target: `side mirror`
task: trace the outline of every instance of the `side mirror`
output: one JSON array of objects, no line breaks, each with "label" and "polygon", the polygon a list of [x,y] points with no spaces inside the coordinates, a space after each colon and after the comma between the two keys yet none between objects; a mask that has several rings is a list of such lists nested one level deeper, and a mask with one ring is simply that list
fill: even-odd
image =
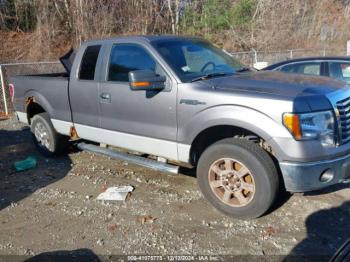
[{"label": "side mirror", "polygon": [[138,90],[155,91],[159,91],[165,88],[165,84],[166,78],[167,77],[158,75],[153,71],[149,70],[137,70],[135,71],[130,71],[128,75],[129,79],[129,83],[131,90],[137,91]]}]

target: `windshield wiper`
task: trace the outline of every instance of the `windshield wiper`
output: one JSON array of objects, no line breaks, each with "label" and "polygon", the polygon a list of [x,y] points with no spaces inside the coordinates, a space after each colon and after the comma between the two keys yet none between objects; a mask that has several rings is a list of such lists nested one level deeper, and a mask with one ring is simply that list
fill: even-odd
[{"label": "windshield wiper", "polygon": [[215,73],[211,73],[198,77],[192,79],[191,82],[192,82],[208,79],[214,77],[221,76],[225,76],[230,74],[228,73],[221,72],[217,72]]},{"label": "windshield wiper", "polygon": [[247,71],[251,71],[253,70],[249,67],[243,67],[235,71],[238,72],[243,72]]}]

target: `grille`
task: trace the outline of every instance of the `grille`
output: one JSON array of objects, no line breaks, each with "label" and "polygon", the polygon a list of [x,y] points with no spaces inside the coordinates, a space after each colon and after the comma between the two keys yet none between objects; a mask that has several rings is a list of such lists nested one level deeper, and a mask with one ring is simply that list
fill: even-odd
[{"label": "grille", "polygon": [[339,127],[340,131],[341,143],[344,144],[350,141],[350,97],[347,98],[342,100],[336,103],[336,106],[339,112],[340,117],[339,115],[340,120]]}]

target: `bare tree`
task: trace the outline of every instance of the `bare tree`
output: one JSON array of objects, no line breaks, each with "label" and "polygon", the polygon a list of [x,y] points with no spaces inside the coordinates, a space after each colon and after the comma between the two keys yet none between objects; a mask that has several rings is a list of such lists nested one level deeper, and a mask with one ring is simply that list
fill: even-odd
[{"label": "bare tree", "polygon": [[[189,34],[202,35],[206,37],[229,50],[274,49],[301,48],[331,46],[336,47],[343,45],[350,37],[350,10],[350,1],[332,0],[181,0],[35,0],[7,0],[0,7],[0,36],[8,41],[0,41],[0,57],[12,57],[16,59],[34,58],[36,59],[56,57],[72,45],[77,46],[86,39],[109,37],[117,35],[146,34]],[[252,13],[248,13],[249,18],[244,25],[236,24],[235,20],[247,15],[244,7],[241,14],[231,15],[236,6],[248,4],[253,7]]]}]

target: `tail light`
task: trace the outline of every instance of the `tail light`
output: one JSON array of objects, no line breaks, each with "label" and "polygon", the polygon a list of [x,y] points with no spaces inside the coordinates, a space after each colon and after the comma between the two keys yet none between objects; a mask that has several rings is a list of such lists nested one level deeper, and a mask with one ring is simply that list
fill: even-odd
[{"label": "tail light", "polygon": [[11,98],[12,102],[13,101],[15,90],[14,85],[13,84],[9,84],[9,94]]}]

